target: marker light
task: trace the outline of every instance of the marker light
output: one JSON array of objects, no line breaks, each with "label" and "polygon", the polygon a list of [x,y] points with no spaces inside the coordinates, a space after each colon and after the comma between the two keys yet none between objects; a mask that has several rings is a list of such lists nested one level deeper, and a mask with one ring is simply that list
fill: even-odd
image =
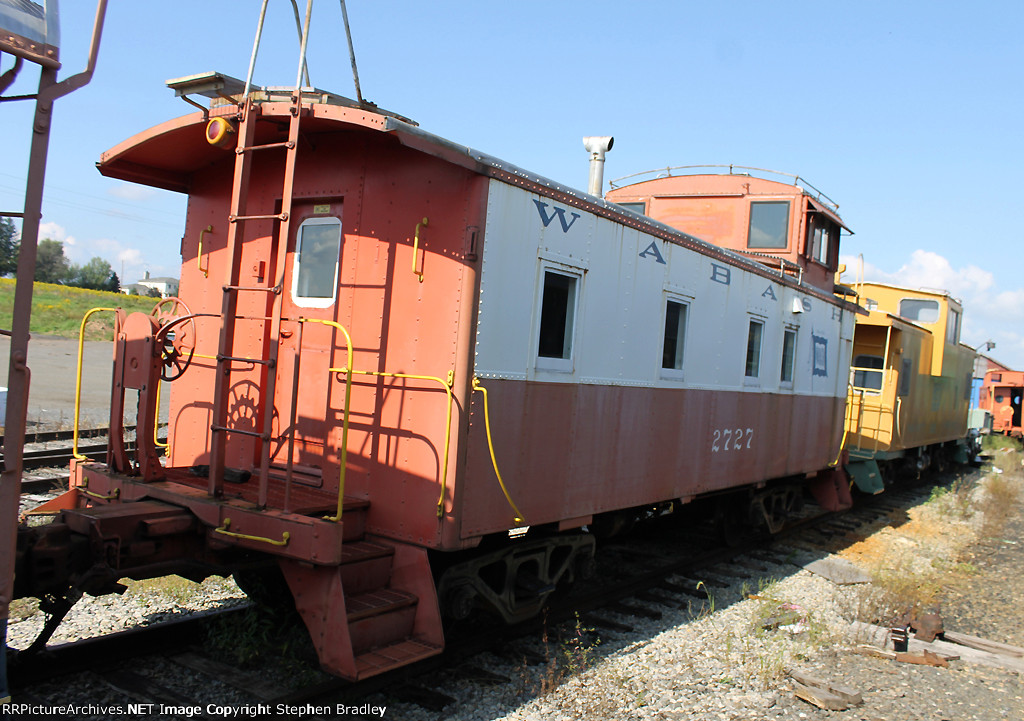
[{"label": "marker light", "polygon": [[231,147],[235,145],[237,141],[236,136],[236,124],[232,121],[222,117],[216,117],[209,120],[206,127],[206,139],[209,144],[221,147]]}]

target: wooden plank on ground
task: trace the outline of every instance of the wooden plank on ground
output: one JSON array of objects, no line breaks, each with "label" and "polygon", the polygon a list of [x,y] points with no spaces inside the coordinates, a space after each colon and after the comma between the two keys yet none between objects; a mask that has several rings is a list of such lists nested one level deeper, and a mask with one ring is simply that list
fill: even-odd
[{"label": "wooden plank on ground", "polygon": [[952,631],[947,631],[943,634],[944,640],[957,644],[993,653],[1015,657],[1024,657],[1024,648]]},{"label": "wooden plank on ground", "polygon": [[809,687],[794,681],[794,693],[797,697],[822,709],[840,711],[847,709],[850,705],[840,697],[825,690]]},{"label": "wooden plank on ground", "polygon": [[858,705],[863,703],[863,698],[861,693],[855,689],[844,685],[836,684],[827,681],[810,675],[798,670],[793,670],[789,672],[790,677],[799,683],[808,687],[821,689],[830,693],[840,698],[847,703],[851,705]]}]

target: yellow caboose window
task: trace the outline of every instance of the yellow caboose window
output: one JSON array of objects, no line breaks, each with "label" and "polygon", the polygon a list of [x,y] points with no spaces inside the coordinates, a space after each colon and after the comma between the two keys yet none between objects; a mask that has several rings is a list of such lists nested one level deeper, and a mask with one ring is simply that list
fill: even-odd
[{"label": "yellow caboose window", "polygon": [[935,323],[939,318],[939,303],[934,300],[914,298],[905,298],[900,301],[899,308],[899,314],[902,318],[921,323]]}]

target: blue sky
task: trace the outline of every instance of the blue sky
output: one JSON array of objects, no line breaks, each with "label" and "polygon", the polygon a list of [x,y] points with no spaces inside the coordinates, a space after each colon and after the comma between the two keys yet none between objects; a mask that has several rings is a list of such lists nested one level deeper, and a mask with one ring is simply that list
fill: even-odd
[{"label": "blue sky", "polygon": [[[659,167],[707,163],[748,165],[799,174],[834,199],[854,236],[843,238],[843,257],[852,266],[863,253],[866,278],[948,290],[965,302],[963,340],[972,346],[994,339],[993,358],[1024,369],[1024,285],[1020,265],[1024,228],[1014,217],[1019,209],[1018,176],[1023,163],[1024,3],[1016,2],[726,2],[535,2],[347,0],[364,96],[419,123],[425,129],[577,188],[587,187],[587,157],[580,140],[583,135],[615,135],[605,180]],[[101,255],[130,283],[148,270],[154,275],[177,275],[185,202],[179,195],[106,180],[93,167],[101,152],[141,130],[191,110],[163,85],[170,78],[210,70],[245,77],[259,4],[256,0],[111,1],[94,83],[59,101],[55,112],[43,221],[44,235],[65,241],[67,255],[77,264]],[[313,85],[354,96],[338,2],[317,1],[309,56]],[[0,167],[0,206],[21,209],[31,105],[6,103],[0,107],[4,162]],[[255,80],[268,85],[294,84],[298,48],[289,2],[273,0]],[[95,3],[90,0],[65,0],[62,4],[62,78],[83,67]],[[34,90],[38,73],[29,66],[9,94]]]}]

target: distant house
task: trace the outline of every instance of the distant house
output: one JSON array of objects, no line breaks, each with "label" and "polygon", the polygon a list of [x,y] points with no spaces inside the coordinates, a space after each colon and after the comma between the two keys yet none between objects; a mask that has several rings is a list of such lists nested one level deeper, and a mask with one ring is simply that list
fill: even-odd
[{"label": "distant house", "polygon": [[172,296],[177,296],[180,282],[178,278],[166,277],[150,277],[149,271],[145,271],[145,278],[133,284],[121,285],[121,292],[127,294],[132,294],[133,290],[139,295],[146,295],[150,289],[156,289],[164,298]]}]

